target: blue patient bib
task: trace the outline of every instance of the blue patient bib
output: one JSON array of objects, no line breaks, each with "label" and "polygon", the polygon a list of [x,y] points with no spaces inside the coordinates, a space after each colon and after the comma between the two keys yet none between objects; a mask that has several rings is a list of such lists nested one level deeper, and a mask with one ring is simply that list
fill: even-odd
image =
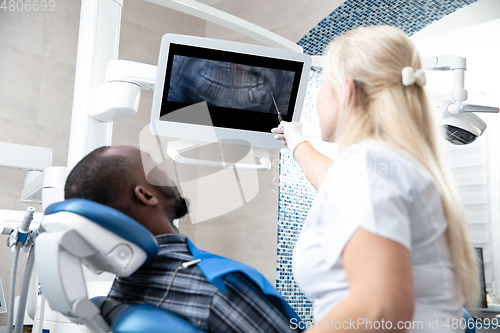
[{"label": "blue patient bib", "polygon": [[210,253],[199,249],[186,237],[188,246],[195,260],[200,259],[201,261],[197,265],[207,279],[220,290],[225,293],[226,289],[223,277],[228,274],[234,272],[241,272],[251,279],[272,302],[274,305],[280,304],[284,309],[290,319],[295,318],[299,323],[301,320],[295,312],[276,289],[262,274],[255,269],[239,262]]}]

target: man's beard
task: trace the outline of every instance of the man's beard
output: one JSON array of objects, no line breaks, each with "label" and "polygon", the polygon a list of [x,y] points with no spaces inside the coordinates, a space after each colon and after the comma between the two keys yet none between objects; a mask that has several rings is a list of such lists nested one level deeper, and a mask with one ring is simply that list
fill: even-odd
[{"label": "man's beard", "polygon": [[174,212],[175,212],[174,219],[178,219],[184,217],[188,212],[188,204],[184,197],[180,197],[179,199],[175,199]]},{"label": "man's beard", "polygon": [[174,219],[178,219],[183,217],[184,216],[188,213],[188,203],[186,199],[179,195],[179,198],[176,197],[173,190],[173,186],[157,186],[157,187],[159,191],[166,199],[175,201],[174,202]]}]

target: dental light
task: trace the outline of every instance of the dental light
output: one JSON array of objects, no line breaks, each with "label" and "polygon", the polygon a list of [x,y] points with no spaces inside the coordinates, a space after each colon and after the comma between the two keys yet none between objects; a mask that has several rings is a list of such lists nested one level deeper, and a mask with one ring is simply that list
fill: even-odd
[{"label": "dental light", "polygon": [[457,145],[462,145],[469,144],[475,141],[479,136],[483,134],[487,127],[486,123],[472,112],[499,113],[499,108],[479,105],[467,104],[462,103],[467,100],[468,94],[464,87],[464,75],[466,68],[466,59],[462,57],[450,55],[444,55],[436,57],[426,57],[422,58],[423,67],[425,70],[440,71],[453,71],[453,90],[446,99],[438,105],[438,109],[441,114],[440,121],[445,131],[445,138],[451,143]]},{"label": "dental light", "polygon": [[[472,112],[498,113],[500,108],[487,106],[468,104],[462,103],[468,99],[468,93],[464,88],[464,76],[466,68],[466,59],[462,57],[451,55],[442,55],[437,57],[422,57],[422,66],[425,70],[434,71],[453,71],[453,91],[446,97],[446,101],[441,101],[437,107],[440,114],[440,123],[443,127],[445,131],[445,139],[451,143],[457,145],[462,145],[469,144],[475,141],[479,136],[483,134],[487,127],[486,123]],[[324,56],[314,56],[312,60],[312,66],[324,67]]]}]

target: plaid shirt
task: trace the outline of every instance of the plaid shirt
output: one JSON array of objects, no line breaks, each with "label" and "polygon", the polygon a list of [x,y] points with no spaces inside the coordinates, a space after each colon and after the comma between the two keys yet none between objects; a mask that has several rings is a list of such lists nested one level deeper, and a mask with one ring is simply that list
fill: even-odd
[{"label": "plaid shirt", "polygon": [[[290,326],[290,318],[273,304],[251,280],[243,274],[238,272],[228,274],[224,279],[226,287],[226,293],[222,292],[208,281],[197,266],[194,265],[186,269],[181,270],[176,274],[167,297],[163,302],[161,307],[184,318],[202,330],[219,333],[226,332],[268,333],[273,332],[295,332]],[[193,256],[189,250],[185,236],[180,234],[165,234],[156,236],[159,246],[158,255],[152,263],[142,267],[129,277],[115,279],[109,296],[123,302],[138,301],[155,305],[162,299],[167,287],[170,283],[174,272],[182,263],[193,260]]]}]

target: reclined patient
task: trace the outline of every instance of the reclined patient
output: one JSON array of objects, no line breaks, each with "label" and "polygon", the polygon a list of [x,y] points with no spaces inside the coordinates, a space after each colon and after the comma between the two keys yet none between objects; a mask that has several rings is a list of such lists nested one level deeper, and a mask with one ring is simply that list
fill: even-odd
[{"label": "reclined patient", "polygon": [[[128,215],[144,226],[156,237],[159,247],[158,255],[152,263],[143,266],[129,277],[116,278],[111,289],[109,296],[122,302],[142,302],[159,306],[184,318],[201,329],[210,332],[293,332],[290,321],[292,317],[299,318],[286,303],[285,306],[274,298],[267,296],[249,276],[241,272],[233,272],[224,276],[223,281],[225,291],[211,283],[195,263],[184,269],[181,264],[194,261],[193,251],[201,252],[171,223],[175,219],[180,218],[188,212],[186,201],[181,196],[177,188],[164,172],[154,166],[154,162],[150,156],[133,147],[118,146],[99,148],[89,154],[78,163],[68,176],[65,188],[65,199],[80,198],[91,200],[114,208]],[[169,184],[169,186],[159,186],[151,184]],[[153,170],[146,176],[145,170]]]}]

